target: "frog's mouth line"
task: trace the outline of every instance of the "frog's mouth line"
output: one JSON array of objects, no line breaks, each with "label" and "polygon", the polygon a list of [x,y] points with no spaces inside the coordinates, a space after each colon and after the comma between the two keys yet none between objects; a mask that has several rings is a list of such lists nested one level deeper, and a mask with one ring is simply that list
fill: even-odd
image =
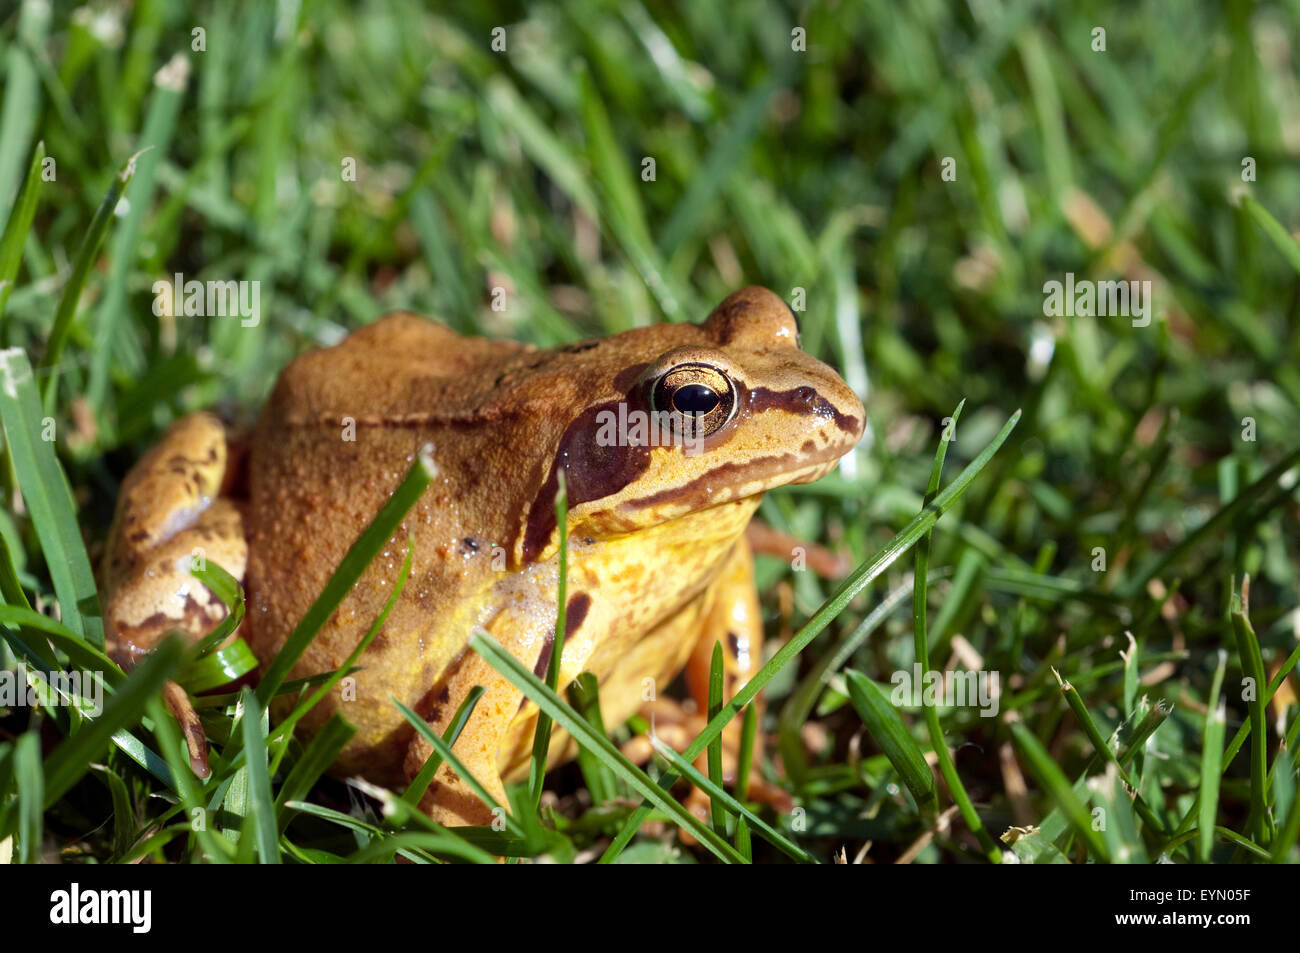
[{"label": "frog's mouth line", "polygon": [[[840,453],[827,453],[825,459],[815,460],[795,469],[788,469],[776,463],[768,464],[771,471],[758,473],[748,480],[731,481],[725,488],[709,491],[709,484],[716,483],[716,473],[710,480],[697,480],[676,489],[663,491],[650,498],[623,501],[614,507],[585,516],[577,514],[570,527],[571,537],[584,537],[590,542],[620,538],[647,528],[676,522],[708,512],[754,500],[771,490],[785,485],[814,482],[830,471],[838,461]],[[654,506],[662,507],[664,511],[647,520],[646,509]],[[766,458],[775,461],[787,461],[792,456],[803,458],[803,454]],[[783,476],[777,482],[770,478],[773,473]],[[751,467],[763,461],[755,461],[745,466]]]}]

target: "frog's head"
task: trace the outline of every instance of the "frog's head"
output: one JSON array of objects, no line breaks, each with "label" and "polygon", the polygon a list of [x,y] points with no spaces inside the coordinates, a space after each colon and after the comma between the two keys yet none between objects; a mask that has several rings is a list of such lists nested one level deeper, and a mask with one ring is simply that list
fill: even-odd
[{"label": "frog's head", "polygon": [[524,559],[535,559],[555,544],[553,507],[560,469],[564,472],[568,495],[570,535],[596,538],[639,531],[707,509],[743,502],[740,528],[764,491],[787,484],[813,482],[826,474],[860,439],[865,424],[862,402],[834,370],[799,349],[796,320],[782,299],[763,288],[747,287],[726,298],[701,325],[665,324],[629,331],[598,343],[589,343],[554,352],[566,382],[578,382],[582,398],[557,441],[548,476],[529,511],[522,542]]}]

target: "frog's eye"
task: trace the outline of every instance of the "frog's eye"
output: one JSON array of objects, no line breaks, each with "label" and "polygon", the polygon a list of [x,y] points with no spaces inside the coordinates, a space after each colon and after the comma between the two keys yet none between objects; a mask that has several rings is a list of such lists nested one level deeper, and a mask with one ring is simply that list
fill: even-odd
[{"label": "frog's eye", "polygon": [[692,362],[677,365],[664,372],[655,382],[651,391],[652,409],[657,412],[667,412],[678,417],[687,433],[706,437],[718,431],[732,418],[736,407],[736,388],[728,376],[716,367],[705,363]]}]

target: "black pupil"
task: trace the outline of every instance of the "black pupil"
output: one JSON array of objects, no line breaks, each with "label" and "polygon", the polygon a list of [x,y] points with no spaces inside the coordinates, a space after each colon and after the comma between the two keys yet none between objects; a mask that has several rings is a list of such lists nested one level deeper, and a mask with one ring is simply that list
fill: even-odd
[{"label": "black pupil", "polygon": [[673,393],[673,404],[676,410],[684,414],[707,414],[717,407],[720,401],[719,395],[705,385],[695,383],[684,384]]}]

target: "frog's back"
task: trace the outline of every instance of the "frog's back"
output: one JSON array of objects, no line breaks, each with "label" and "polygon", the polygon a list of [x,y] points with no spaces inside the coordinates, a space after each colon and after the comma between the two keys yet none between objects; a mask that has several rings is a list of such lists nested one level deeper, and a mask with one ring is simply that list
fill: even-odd
[{"label": "frog's back", "polygon": [[353,415],[359,424],[417,423],[421,419],[464,419],[483,409],[505,370],[527,359],[533,348],[516,342],[464,336],[434,321],[406,312],[396,312],[363,327],[333,347],[316,350],[295,358],[282,373],[263,417],[266,424],[288,426],[334,425],[343,411]]},{"label": "frog's back", "polygon": [[[399,485],[423,444],[432,443],[439,475],[310,646],[295,670],[295,676],[338,668],[381,611],[401,572],[408,534],[418,540],[405,592],[365,657],[365,670],[358,674],[358,702],[345,707],[364,744],[391,748],[390,757],[398,758],[406,740],[379,736],[389,713],[367,710],[365,700],[395,696],[412,705],[460,650],[460,643],[441,635],[454,627],[443,607],[474,605],[474,594],[490,580],[493,549],[509,534],[504,522],[511,514],[489,504],[494,475],[509,470],[492,419],[506,414],[493,399],[503,373],[534,351],[524,345],[463,336],[423,318],[396,313],[361,329],[336,346],[299,356],[282,374],[254,432],[249,463],[248,565],[249,640],[263,662],[274,656],[354,542]],[[430,631],[430,617],[441,623]]]}]

